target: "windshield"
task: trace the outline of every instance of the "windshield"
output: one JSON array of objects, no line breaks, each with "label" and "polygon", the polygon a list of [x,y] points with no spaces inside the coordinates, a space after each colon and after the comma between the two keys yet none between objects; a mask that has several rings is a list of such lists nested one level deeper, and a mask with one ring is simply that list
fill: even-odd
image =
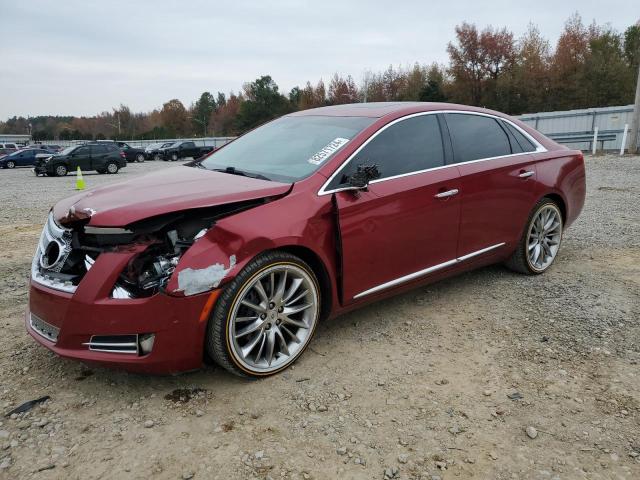
[{"label": "windshield", "polygon": [[357,134],[377,119],[366,117],[301,116],[285,116],[264,125],[229,143],[203,160],[199,165],[212,170],[223,170],[228,169],[261,176],[275,181],[292,182],[306,177],[312,173]]}]

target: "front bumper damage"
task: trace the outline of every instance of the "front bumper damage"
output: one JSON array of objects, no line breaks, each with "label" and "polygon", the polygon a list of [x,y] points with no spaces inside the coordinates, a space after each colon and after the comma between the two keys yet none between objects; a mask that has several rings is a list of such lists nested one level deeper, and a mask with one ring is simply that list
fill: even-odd
[{"label": "front bumper damage", "polygon": [[[162,374],[174,373],[196,369],[202,366],[206,319],[202,320],[202,312],[212,292],[186,297],[170,296],[160,292],[148,298],[130,299],[114,299],[109,296],[117,274],[128,259],[128,255],[104,253],[100,256],[73,294],[55,290],[31,281],[29,304],[25,317],[26,327],[30,335],[38,342],[62,357],[138,372]],[[91,342],[96,343],[96,337],[121,337],[123,341],[130,341],[126,336],[135,336],[139,339],[148,334],[154,334],[153,345],[149,354],[138,348],[111,352],[92,349]]]},{"label": "front bumper damage", "polygon": [[50,216],[40,241],[32,266],[29,305],[25,319],[27,331],[38,342],[61,356],[138,372],[165,374],[197,369],[202,365],[206,318],[202,313],[212,292],[187,296],[166,294],[162,291],[140,298],[114,298],[114,288],[122,271],[146,246],[137,244],[120,247],[100,253],[86,270],[76,275],[66,274],[55,267],[42,269],[50,263],[57,265],[63,264],[74,255],[69,230],[59,226]]}]

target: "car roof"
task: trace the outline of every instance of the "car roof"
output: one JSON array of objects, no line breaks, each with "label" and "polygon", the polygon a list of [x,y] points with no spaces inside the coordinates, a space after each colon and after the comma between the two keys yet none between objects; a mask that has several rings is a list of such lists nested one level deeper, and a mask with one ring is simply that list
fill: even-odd
[{"label": "car roof", "polygon": [[437,110],[454,110],[478,112],[491,114],[504,117],[502,113],[482,108],[451,103],[429,102],[371,102],[369,103],[357,103],[337,105],[305,110],[289,114],[289,116],[356,116],[378,118],[388,115],[398,116],[403,114],[407,114]]}]

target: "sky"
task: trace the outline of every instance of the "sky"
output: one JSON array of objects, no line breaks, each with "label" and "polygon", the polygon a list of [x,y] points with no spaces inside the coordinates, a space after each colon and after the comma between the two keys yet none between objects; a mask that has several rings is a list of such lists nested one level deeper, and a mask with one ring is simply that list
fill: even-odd
[{"label": "sky", "polygon": [[429,1],[425,0],[326,0],[310,2],[300,0],[250,1],[182,0],[92,1],[0,0],[0,16],[3,20],[0,47],[0,121],[12,116],[59,115],[90,116],[125,103],[134,111],[150,111],[172,98],[178,98],[187,106],[197,99],[203,91],[218,92],[240,91],[243,84],[266,74],[271,75],[285,95],[294,86],[324,79],[327,84],[333,73],[351,74],[359,84],[366,71],[381,71],[392,65],[410,66],[414,63],[447,63],[446,45],[454,38],[454,27],[466,20],[482,28],[488,25],[509,28],[518,37],[532,21],[554,46],[567,18],[577,11],[587,25],[593,21],[623,31],[640,18],[637,0],[538,0],[534,2],[498,0]]}]

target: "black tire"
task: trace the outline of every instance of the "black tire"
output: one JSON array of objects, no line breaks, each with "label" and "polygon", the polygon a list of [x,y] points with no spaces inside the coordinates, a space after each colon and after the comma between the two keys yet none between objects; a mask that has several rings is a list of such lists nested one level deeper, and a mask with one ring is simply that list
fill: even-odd
[{"label": "black tire", "polygon": [[[556,211],[560,220],[560,227],[561,233],[564,226],[562,218],[562,213],[556,202],[549,198],[545,197],[538,202],[531,211],[516,249],[512,255],[505,263],[508,268],[519,273],[530,275],[537,275],[543,273],[549,269],[557,257],[557,253],[553,258],[550,264],[542,268],[536,268],[532,263],[529,257],[528,241],[534,220],[540,211],[544,209],[550,208]],[[561,241],[558,245],[559,250]]]},{"label": "black tire", "polygon": [[138,163],[143,163],[145,161],[145,157],[144,154],[140,153],[138,153],[135,158],[135,161]]},{"label": "black tire", "polygon": [[153,159],[157,161],[161,160],[162,157],[158,154],[155,154],[153,157]]},{"label": "black tire", "polygon": [[177,154],[178,153],[173,153],[171,156],[171,161],[177,161],[179,158]]},{"label": "black tire", "polygon": [[108,162],[105,166],[105,170],[107,174],[117,174],[119,170],[119,166],[116,162],[110,161],[112,162]]},{"label": "black tire", "polygon": [[12,169],[15,168],[16,165],[14,161],[7,161],[6,164],[6,168]]},{"label": "black tire", "polygon": [[65,176],[68,174],[68,170],[66,166],[66,165],[61,164],[56,166],[54,171],[56,176]]},{"label": "black tire", "polygon": [[[297,256],[278,250],[264,253],[253,259],[224,289],[217,300],[207,327],[205,345],[207,353],[216,363],[235,375],[248,378],[260,378],[276,374],[292,365],[304,352],[311,341],[320,317],[321,292],[317,278],[311,267]],[[292,265],[301,269],[313,280],[317,294],[317,314],[313,325],[304,344],[296,354],[278,369],[267,372],[250,371],[246,366],[240,365],[231,350],[227,341],[229,325],[234,304],[239,300],[238,296],[246,285],[254,280],[261,273],[270,267]]]}]

